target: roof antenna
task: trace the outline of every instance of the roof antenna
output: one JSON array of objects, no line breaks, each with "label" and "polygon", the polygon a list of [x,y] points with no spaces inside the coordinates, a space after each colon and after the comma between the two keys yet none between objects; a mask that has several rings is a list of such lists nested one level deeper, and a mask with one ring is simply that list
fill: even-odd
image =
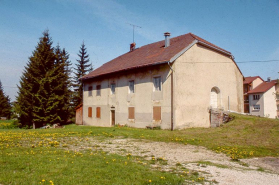
[{"label": "roof antenna", "polygon": [[141,28],[141,27],[130,23],[126,23],[128,24],[132,26],[133,26],[133,44],[134,42],[134,31],[135,27]]}]

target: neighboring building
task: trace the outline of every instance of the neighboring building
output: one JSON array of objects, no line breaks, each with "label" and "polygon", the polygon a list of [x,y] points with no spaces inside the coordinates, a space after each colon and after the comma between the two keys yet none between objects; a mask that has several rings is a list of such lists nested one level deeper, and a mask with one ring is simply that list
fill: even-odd
[{"label": "neighboring building", "polygon": [[255,88],[263,82],[265,81],[260,77],[258,76],[251,77],[249,76],[250,77],[245,77],[245,79],[243,83],[243,87],[244,101],[244,113],[250,113],[249,108],[249,98],[248,91],[249,91]]},{"label": "neighboring building", "polygon": [[243,75],[234,61],[231,53],[191,33],[183,35],[170,39],[170,34],[165,32],[165,40],[146,45],[139,48],[135,48],[135,43],[130,45],[130,51],[112,60],[81,78],[84,84],[83,103],[83,125],[105,126],[108,127],[117,124],[140,128],[160,126],[163,129],[180,129],[188,127],[210,127],[210,110],[230,110],[243,113]]},{"label": "neighboring building", "polygon": [[278,118],[279,113],[278,115],[279,106],[278,108],[279,94],[278,80],[270,80],[268,81],[263,82],[255,88],[253,89],[248,92],[249,98],[249,102],[250,114],[253,115],[264,117],[273,118]]}]

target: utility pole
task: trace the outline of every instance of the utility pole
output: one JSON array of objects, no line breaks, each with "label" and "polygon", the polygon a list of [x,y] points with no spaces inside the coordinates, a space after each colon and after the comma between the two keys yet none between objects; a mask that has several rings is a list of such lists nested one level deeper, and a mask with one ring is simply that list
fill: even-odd
[{"label": "utility pole", "polygon": [[128,25],[133,26],[133,44],[134,42],[134,33],[135,27],[140,28],[142,28],[140,26],[129,23],[126,24],[130,24]]}]

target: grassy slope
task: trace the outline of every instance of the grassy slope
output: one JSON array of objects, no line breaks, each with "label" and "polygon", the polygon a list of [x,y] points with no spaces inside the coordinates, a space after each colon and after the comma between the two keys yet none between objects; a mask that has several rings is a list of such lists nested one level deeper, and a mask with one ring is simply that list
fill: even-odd
[{"label": "grassy slope", "polygon": [[64,129],[43,129],[33,130],[11,129],[0,129],[0,184],[53,184],[83,184],[150,184],[149,179],[154,184],[178,184],[182,182],[186,179],[191,180],[198,181],[200,177],[193,175],[177,176],[173,174],[152,170],[149,165],[151,163],[146,160],[144,165],[132,157],[125,157],[117,155],[111,155],[98,151],[68,151],[68,145],[79,146],[80,143],[76,142],[73,138],[77,139],[81,142],[87,142],[87,138],[101,139],[112,138],[130,138],[151,140],[156,141],[171,142],[204,146],[217,152],[221,152],[226,153],[233,158],[251,157],[258,156],[278,156],[279,152],[279,120],[237,115],[235,120],[218,128],[194,128],[177,131],[139,129],[124,127],[103,128],[99,127],[69,125]]},{"label": "grassy slope", "polygon": [[[246,116],[234,114],[235,118],[236,119],[218,128],[192,128],[178,131],[160,130],[153,130],[129,128],[126,127],[122,128],[107,128],[93,127],[91,130],[93,135],[100,134],[107,137],[112,136],[120,136],[141,139],[146,139],[155,141],[172,142],[176,142],[186,144],[200,145],[212,150],[220,152],[229,153],[233,148],[246,153],[248,155],[244,155],[241,157],[265,156],[279,156],[279,120],[250,116]],[[79,128],[82,130],[92,128],[84,126]],[[252,151],[252,155],[247,153]]]}]

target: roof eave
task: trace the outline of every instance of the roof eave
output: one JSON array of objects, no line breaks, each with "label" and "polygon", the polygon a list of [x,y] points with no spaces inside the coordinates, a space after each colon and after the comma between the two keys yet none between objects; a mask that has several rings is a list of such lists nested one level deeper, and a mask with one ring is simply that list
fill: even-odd
[{"label": "roof eave", "polygon": [[121,72],[134,69],[145,67],[150,66],[158,65],[168,63],[171,61],[162,61],[164,62],[159,62],[151,64],[143,65],[140,66],[136,66],[120,70],[116,71],[114,71],[107,73],[100,74],[95,76],[85,77],[80,78],[82,82],[83,81],[86,80],[91,79],[105,75],[111,74],[119,72]]}]

